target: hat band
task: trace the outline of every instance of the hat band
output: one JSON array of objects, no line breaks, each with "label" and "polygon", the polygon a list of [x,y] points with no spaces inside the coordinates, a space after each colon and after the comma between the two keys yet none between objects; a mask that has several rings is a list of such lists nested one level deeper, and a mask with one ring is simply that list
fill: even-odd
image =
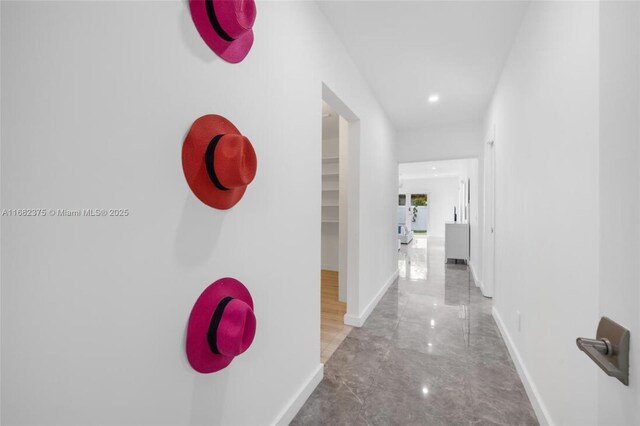
[{"label": "hat band", "polygon": [[217,345],[217,332],[224,310],[230,301],[231,302],[234,298],[232,297],[226,297],[221,300],[215,310],[211,320],[207,335],[208,344],[212,352],[216,354],[220,354]]},{"label": "hat band", "polygon": [[221,134],[215,136],[210,142],[205,153],[205,159],[204,159],[208,175],[212,183],[219,189],[223,191],[228,191],[229,189],[222,185],[217,176],[215,172],[214,161],[214,155],[215,149],[219,141],[225,134]]},{"label": "hat band", "polygon": [[211,24],[216,33],[224,40],[230,42],[236,40],[223,30],[221,25],[217,18],[212,0],[205,0],[208,17]]}]

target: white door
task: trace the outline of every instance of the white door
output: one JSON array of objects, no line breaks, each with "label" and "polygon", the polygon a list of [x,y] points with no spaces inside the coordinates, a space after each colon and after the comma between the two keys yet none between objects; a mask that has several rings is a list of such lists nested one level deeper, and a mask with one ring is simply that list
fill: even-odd
[{"label": "white door", "polygon": [[594,312],[590,338],[594,337],[596,325],[601,316],[607,316],[630,330],[630,362],[629,387],[615,379],[606,375],[594,363],[593,368],[597,371],[598,403],[597,425],[640,425],[640,209],[640,5],[636,2],[606,2],[600,2],[600,124],[599,189],[598,200],[600,217],[599,236],[599,312]]},{"label": "white door", "polygon": [[484,234],[485,236],[483,254],[484,252],[483,265],[483,276],[481,288],[483,295],[487,297],[493,297],[494,291],[495,242],[495,149],[494,138],[485,145],[485,157],[484,210]]}]

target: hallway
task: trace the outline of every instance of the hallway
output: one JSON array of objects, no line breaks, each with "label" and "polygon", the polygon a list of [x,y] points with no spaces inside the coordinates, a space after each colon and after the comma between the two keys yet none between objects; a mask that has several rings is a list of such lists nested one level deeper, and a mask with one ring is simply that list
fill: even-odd
[{"label": "hallway", "polygon": [[324,378],[300,411],[292,424],[449,425],[453,424],[528,425],[538,424],[524,389],[491,314],[491,300],[483,297],[474,284],[466,265],[444,264],[443,242],[421,236],[413,239],[409,246],[403,246],[399,255],[400,278],[390,288],[362,328],[354,329],[335,352],[326,365]]}]

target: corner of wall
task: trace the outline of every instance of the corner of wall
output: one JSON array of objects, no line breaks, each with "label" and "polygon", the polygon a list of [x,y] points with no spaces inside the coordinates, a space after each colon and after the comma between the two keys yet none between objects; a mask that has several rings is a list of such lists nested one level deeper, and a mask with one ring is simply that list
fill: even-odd
[{"label": "corner of wall", "polygon": [[286,426],[293,420],[306,401],[318,385],[323,380],[324,364],[319,364],[314,373],[307,379],[303,385],[280,413],[272,424],[279,426]]},{"label": "corner of wall", "polygon": [[358,327],[362,327],[373,310],[377,305],[391,285],[395,282],[399,275],[399,269],[396,269],[388,279],[379,291],[374,297],[367,305],[366,307],[359,315],[347,314],[344,315],[344,323],[351,326]]}]

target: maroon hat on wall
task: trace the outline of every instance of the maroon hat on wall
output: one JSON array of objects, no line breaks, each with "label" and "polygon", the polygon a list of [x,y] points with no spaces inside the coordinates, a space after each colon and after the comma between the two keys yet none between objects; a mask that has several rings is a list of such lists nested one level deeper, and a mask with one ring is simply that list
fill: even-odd
[{"label": "maroon hat on wall", "polygon": [[256,8],[254,0],[189,0],[192,18],[197,29],[206,44],[219,56],[230,63],[239,63],[245,58],[252,46],[254,39],[252,28],[256,15]]},{"label": "maroon hat on wall", "polygon": [[186,180],[193,193],[205,204],[218,209],[228,209],[234,206],[243,196],[247,187],[254,179],[257,168],[257,158],[251,142],[227,119],[218,115],[206,115],[197,119],[193,124],[185,139],[182,150],[182,164]]},{"label": "maroon hat on wall", "polygon": [[210,373],[218,371],[228,366],[234,358],[247,350],[253,341],[256,329],[256,322],[251,295],[245,286],[234,278],[222,278],[209,285],[202,293],[193,306],[188,323],[186,343],[186,351],[189,362],[194,369],[201,373]]}]

